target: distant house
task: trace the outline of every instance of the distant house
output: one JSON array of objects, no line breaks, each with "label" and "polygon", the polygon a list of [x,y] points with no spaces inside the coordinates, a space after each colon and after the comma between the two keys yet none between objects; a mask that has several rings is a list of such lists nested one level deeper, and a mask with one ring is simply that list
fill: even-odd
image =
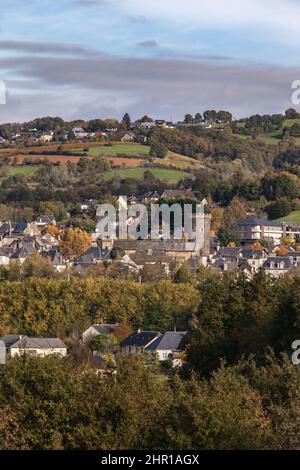
[{"label": "distant house", "polygon": [[58,338],[39,338],[29,337],[25,335],[7,335],[0,339],[5,343],[9,355],[12,357],[26,353],[31,354],[37,356],[43,357],[54,354],[60,356],[66,356],[67,352],[67,346]]},{"label": "distant house", "polygon": [[111,334],[115,331],[118,326],[118,324],[93,324],[86,330],[82,333],[81,338],[82,336],[82,341],[85,343],[89,342],[92,338],[101,334]]},{"label": "distant house", "polygon": [[88,137],[88,134],[83,128],[79,127],[74,127],[72,130],[72,131],[74,134],[76,139],[82,139]]},{"label": "distant house", "polygon": [[98,247],[92,247],[76,259],[74,264],[76,267],[80,267],[83,268],[92,266],[110,260],[110,255],[111,251],[107,248],[101,248],[97,246]]},{"label": "distant house", "polygon": [[190,190],[186,190],[166,189],[161,193],[160,198],[187,198],[197,200],[197,199],[194,193]]},{"label": "distant house", "polygon": [[94,207],[96,202],[94,199],[88,199],[90,200],[86,200],[80,205],[81,209],[81,212],[86,212],[90,209]]},{"label": "distant house", "polygon": [[279,257],[269,257],[265,262],[262,267],[266,274],[269,274],[277,278],[289,272],[292,268],[293,267],[290,258],[287,256],[282,257],[278,256]]},{"label": "distant house", "polygon": [[4,342],[0,340],[0,366],[6,364],[6,347]]},{"label": "distant house", "polygon": [[291,262],[293,267],[298,267],[300,264],[300,252],[298,251],[289,251],[287,255],[289,258]]},{"label": "distant house", "polygon": [[183,349],[183,341],[186,335],[187,335],[187,331],[182,332],[170,331],[166,331],[163,335],[159,336],[145,348],[145,352],[156,352],[160,361],[170,360],[174,360],[177,356]]},{"label": "distant house", "polygon": [[136,137],[134,133],[130,132],[126,133],[121,139],[122,142],[133,142],[135,141],[135,137]]},{"label": "distant house", "polygon": [[120,343],[120,346],[124,355],[135,354],[143,354],[147,349],[158,337],[162,336],[161,333],[152,331],[144,331],[138,330],[129,336]]},{"label": "distant house", "polygon": [[238,220],[237,225],[242,245],[252,243],[263,240],[269,240],[276,245],[279,245],[283,237],[287,236],[291,238],[297,242],[300,241],[300,227],[294,226],[290,224],[282,222],[278,222],[265,219],[254,218],[244,219]]},{"label": "distant house", "polygon": [[4,336],[1,338],[1,341],[3,341],[5,345],[8,354],[8,352],[10,347],[14,344],[21,339],[22,335],[13,334],[9,334]]},{"label": "distant house", "polygon": [[156,126],[155,122],[142,122],[140,125],[141,128],[146,130],[148,129],[152,129],[156,127]]},{"label": "distant house", "polygon": [[48,259],[53,265],[57,272],[62,272],[66,269],[67,265],[66,260],[62,254],[60,253],[58,249],[52,249],[47,251],[43,251],[41,254],[43,257]]},{"label": "distant house", "polygon": [[6,247],[0,247],[0,265],[8,265],[10,261],[10,257],[11,253],[10,249]]},{"label": "distant house", "polygon": [[56,221],[54,216],[48,215],[42,215],[37,218],[36,223],[37,229],[39,233],[41,233],[43,229],[44,230],[47,225],[56,225]]},{"label": "distant house", "polygon": [[37,141],[41,143],[48,143],[52,141],[53,139],[53,131],[46,133],[43,133],[37,137]]}]

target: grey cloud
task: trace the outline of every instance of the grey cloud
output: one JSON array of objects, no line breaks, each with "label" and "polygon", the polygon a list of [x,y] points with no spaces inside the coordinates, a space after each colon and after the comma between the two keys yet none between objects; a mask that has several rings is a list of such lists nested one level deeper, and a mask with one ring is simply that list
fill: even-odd
[{"label": "grey cloud", "polygon": [[119,117],[127,110],[135,117],[146,113],[158,117],[178,119],[188,112],[195,113],[209,108],[228,109],[238,116],[260,113],[279,112],[291,106],[291,82],[300,78],[300,68],[289,68],[252,64],[245,65],[229,62],[164,59],[125,59],[110,57],[71,58],[28,56],[23,58],[0,58],[0,69],[6,71],[8,78],[11,74],[20,81],[35,83],[36,92],[23,93],[20,85],[16,89],[8,82],[9,97],[7,106],[1,107],[1,120],[24,120],[43,114],[53,113],[69,119],[80,117],[88,118],[112,115]]},{"label": "grey cloud", "polygon": [[158,42],[154,39],[145,39],[147,40],[143,40],[136,43],[137,45],[137,46],[145,48],[155,48],[159,46]]},{"label": "grey cloud", "polygon": [[95,54],[96,51],[79,45],[59,43],[42,43],[23,41],[4,40],[0,41],[0,50],[8,50],[25,53],[43,53],[66,54]]},{"label": "grey cloud", "polygon": [[135,16],[129,16],[129,21],[133,24],[145,24],[149,22],[148,18],[142,15],[139,15]]}]

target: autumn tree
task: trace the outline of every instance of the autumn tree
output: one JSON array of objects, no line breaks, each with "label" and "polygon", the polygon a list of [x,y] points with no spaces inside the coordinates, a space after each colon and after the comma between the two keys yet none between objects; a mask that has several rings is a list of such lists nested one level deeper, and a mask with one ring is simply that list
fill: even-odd
[{"label": "autumn tree", "polygon": [[71,228],[64,231],[61,237],[60,246],[62,252],[66,257],[70,259],[74,259],[82,254],[86,251],[91,247],[91,240],[90,235],[86,232],[77,227],[75,228]]}]

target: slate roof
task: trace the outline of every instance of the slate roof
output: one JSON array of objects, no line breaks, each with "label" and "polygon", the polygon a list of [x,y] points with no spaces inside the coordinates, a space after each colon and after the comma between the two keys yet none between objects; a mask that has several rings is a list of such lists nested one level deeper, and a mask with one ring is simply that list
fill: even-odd
[{"label": "slate roof", "polygon": [[113,332],[118,326],[118,324],[93,324],[92,327],[100,334],[109,334]]},{"label": "slate roof", "polygon": [[266,256],[266,251],[263,249],[259,249],[243,248],[242,251],[242,255],[244,258],[259,259],[264,258],[262,257]]},{"label": "slate roof", "polygon": [[61,339],[57,338],[37,338],[25,336],[23,336],[23,337],[9,347],[18,348],[40,349],[57,348],[67,348],[67,347]]},{"label": "slate roof", "polygon": [[[292,264],[290,259],[288,256],[284,257],[278,257],[274,256],[276,257],[269,257],[265,262],[263,265],[263,268],[266,269],[275,269],[273,270],[283,269],[287,270],[292,268]],[[271,267],[271,264],[272,262],[278,264],[283,262],[283,266],[282,268],[278,267]]]},{"label": "slate roof", "polygon": [[281,227],[286,224],[282,222],[277,222],[266,219],[255,218],[252,218],[248,219],[241,219],[237,221],[237,225],[249,225],[262,226],[260,225],[267,226]]},{"label": "slate roof", "polygon": [[161,336],[161,333],[157,332],[149,331],[142,331],[138,332],[135,332],[123,340],[120,344],[121,347],[132,346],[136,346],[145,347],[151,342],[158,336]]},{"label": "slate roof", "polygon": [[6,335],[1,338],[1,342],[2,340],[7,348],[14,344],[20,339],[21,335],[17,335],[9,334],[11,335]]},{"label": "slate roof", "polygon": [[160,240],[115,240],[114,244],[114,248],[122,250],[145,251],[151,250],[159,252],[163,251],[168,252],[168,251],[191,252],[195,252],[195,243],[191,242],[187,242],[179,240],[170,240],[166,241]]},{"label": "slate roof", "polygon": [[103,261],[109,259],[110,255],[110,250],[106,248],[94,247],[92,247],[84,253],[79,257],[76,259],[75,264],[78,265],[78,264],[85,265],[89,265],[93,264],[98,261]]},{"label": "slate roof", "polygon": [[186,336],[188,332],[186,331],[182,332],[168,331],[153,341],[146,349],[147,351],[170,350],[175,351],[179,351],[181,347],[184,337]]},{"label": "slate roof", "polygon": [[52,249],[50,250],[41,252],[41,255],[44,257],[49,259],[54,265],[58,266],[63,265],[65,264],[65,260],[62,254],[56,249]]},{"label": "slate roof", "polygon": [[18,223],[14,225],[13,224],[13,228],[12,232],[13,234],[20,233],[24,232],[26,229],[28,225],[26,222],[20,222],[22,223]]}]

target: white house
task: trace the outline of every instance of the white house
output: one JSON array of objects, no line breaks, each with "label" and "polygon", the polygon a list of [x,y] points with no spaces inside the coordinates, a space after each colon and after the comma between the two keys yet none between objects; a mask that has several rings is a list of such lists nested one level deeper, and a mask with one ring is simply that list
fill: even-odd
[{"label": "white house", "polygon": [[[8,347],[8,354],[12,357],[26,353],[31,354],[35,356],[45,357],[52,354],[57,355],[62,357],[67,355],[67,346],[58,338],[37,338],[20,335],[18,340],[9,346]],[[2,340],[6,344],[5,338],[7,337],[3,337]]]},{"label": "white house", "polygon": [[172,360],[176,360],[178,354],[182,351],[183,347],[182,346],[184,337],[187,335],[187,332],[167,331],[162,335],[157,337],[150,345],[146,347],[145,352],[156,352],[160,361]]}]

